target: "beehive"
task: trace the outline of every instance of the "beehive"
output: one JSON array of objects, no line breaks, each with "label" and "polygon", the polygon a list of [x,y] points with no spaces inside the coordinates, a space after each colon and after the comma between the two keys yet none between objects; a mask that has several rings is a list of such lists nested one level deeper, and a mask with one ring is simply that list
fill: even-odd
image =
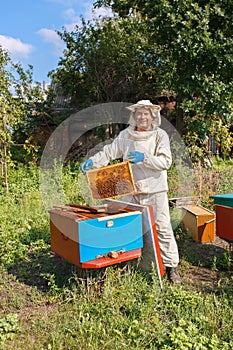
[{"label": "beehive", "polygon": [[86,268],[96,268],[141,257],[141,250],[143,246],[142,212],[136,210],[120,212],[116,214],[98,213],[90,213],[78,211],[69,211],[74,207],[64,207],[50,210],[49,209],[50,219],[51,250],[58,255],[75,265]]},{"label": "beehive", "polygon": [[104,199],[113,198],[119,196],[131,194],[137,191],[136,190],[131,167],[130,162],[127,161],[103,167],[98,169],[94,169],[87,171],[87,176],[92,196],[94,200],[100,199]]},{"label": "beehive", "polygon": [[214,199],[214,203],[220,205],[224,206],[233,207],[233,193],[227,193],[229,194],[225,194],[213,195],[209,197],[213,199]]},{"label": "beehive", "polygon": [[226,206],[215,204],[216,210],[216,235],[221,238],[226,240],[229,241],[233,242],[233,207],[231,206]]},{"label": "beehive", "polygon": [[215,218],[215,213],[201,206],[188,206],[182,208],[182,221],[183,229],[190,232],[192,237],[195,241],[205,243],[214,241]]},{"label": "beehive", "polygon": [[215,200],[214,201],[214,202],[216,210],[216,235],[228,241],[233,241],[233,193],[228,193],[226,194],[213,195],[209,197]]}]

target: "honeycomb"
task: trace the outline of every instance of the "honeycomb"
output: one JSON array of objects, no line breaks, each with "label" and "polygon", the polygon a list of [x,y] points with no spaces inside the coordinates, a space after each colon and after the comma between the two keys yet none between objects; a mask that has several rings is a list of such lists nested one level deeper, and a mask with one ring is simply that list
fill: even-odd
[{"label": "honeycomb", "polygon": [[106,199],[128,194],[135,192],[135,186],[133,178],[132,173],[131,167],[129,162],[123,162],[103,167],[98,169],[96,169],[87,171],[87,176],[91,191],[93,199]]}]

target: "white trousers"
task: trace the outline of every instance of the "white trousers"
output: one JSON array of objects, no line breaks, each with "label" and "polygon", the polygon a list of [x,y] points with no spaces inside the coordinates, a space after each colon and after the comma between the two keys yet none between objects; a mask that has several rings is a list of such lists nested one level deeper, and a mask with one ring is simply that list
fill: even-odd
[{"label": "white trousers", "polygon": [[124,197],[124,201],[126,201],[137,204],[145,204],[153,206],[154,215],[156,226],[163,265],[166,267],[176,267],[179,262],[179,256],[178,249],[171,223],[170,217],[168,197],[167,192],[163,191],[158,193],[147,194]]}]

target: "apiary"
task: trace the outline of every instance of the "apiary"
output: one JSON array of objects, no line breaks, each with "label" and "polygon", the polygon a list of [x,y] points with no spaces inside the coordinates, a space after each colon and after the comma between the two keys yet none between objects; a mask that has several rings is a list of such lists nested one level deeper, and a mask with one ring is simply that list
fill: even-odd
[{"label": "apiary", "polygon": [[192,237],[194,241],[205,243],[214,241],[215,223],[215,213],[201,206],[194,206],[189,206],[182,208],[182,223],[183,229],[190,232]]},{"label": "apiary", "polygon": [[98,169],[94,169],[87,171],[87,175],[88,181],[93,199],[97,200],[101,200],[131,194],[136,191],[131,166],[129,161],[123,162],[106,166]]}]

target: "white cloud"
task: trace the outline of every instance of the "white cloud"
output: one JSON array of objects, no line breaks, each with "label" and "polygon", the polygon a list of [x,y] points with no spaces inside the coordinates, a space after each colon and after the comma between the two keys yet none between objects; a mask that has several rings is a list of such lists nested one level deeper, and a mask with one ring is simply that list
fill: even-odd
[{"label": "white cloud", "polygon": [[32,45],[24,43],[19,39],[17,39],[12,37],[0,35],[0,44],[3,48],[9,52],[13,59],[23,59],[28,58],[30,54],[34,49],[34,48]]},{"label": "white cloud", "polygon": [[113,17],[113,13],[111,9],[112,8],[104,7],[99,7],[101,8],[96,8],[94,11],[94,17],[96,18],[100,16],[101,17]]},{"label": "white cloud", "polygon": [[54,30],[45,28],[41,28],[37,33],[38,34],[41,36],[43,41],[49,43],[53,45],[55,49],[54,54],[59,56],[61,55],[64,48],[64,43],[61,39],[59,35]]},{"label": "white cloud", "polygon": [[87,2],[83,2],[82,5],[84,9],[82,16],[76,14],[76,11],[72,8],[70,8],[63,12],[63,16],[68,23],[64,24],[64,28],[65,27],[67,31],[72,31],[75,27],[76,25],[81,26],[82,22],[80,17],[84,17],[85,21],[89,21],[105,16],[110,17],[114,16],[110,8],[104,7],[98,8],[94,10],[93,7],[93,3]]},{"label": "white cloud", "polygon": [[77,16],[75,10],[72,8],[70,8],[68,9],[63,12],[63,16],[65,19],[66,20],[72,23],[78,22],[80,20],[80,16]]},{"label": "white cloud", "polygon": [[[87,21],[100,16],[112,16],[111,9],[102,7],[93,11],[93,1],[68,0],[46,0],[52,2],[56,2],[62,4],[66,6],[66,10],[63,11],[64,23],[63,27],[69,32],[75,29],[76,26],[82,26],[81,16]],[[43,41],[53,45],[55,50],[54,51],[55,56],[62,56],[63,50],[65,49],[65,45],[58,35],[55,30],[45,28],[41,28],[37,33],[41,36]],[[78,15],[75,9],[75,5],[77,4],[83,8],[82,16]],[[63,29],[61,28],[59,29],[62,33]]]},{"label": "white cloud", "polygon": [[63,17],[65,18],[66,22],[63,26],[68,32],[74,30],[74,29],[76,25],[81,26],[81,20],[80,16],[76,15],[76,13],[74,9],[70,8],[63,12]]}]

